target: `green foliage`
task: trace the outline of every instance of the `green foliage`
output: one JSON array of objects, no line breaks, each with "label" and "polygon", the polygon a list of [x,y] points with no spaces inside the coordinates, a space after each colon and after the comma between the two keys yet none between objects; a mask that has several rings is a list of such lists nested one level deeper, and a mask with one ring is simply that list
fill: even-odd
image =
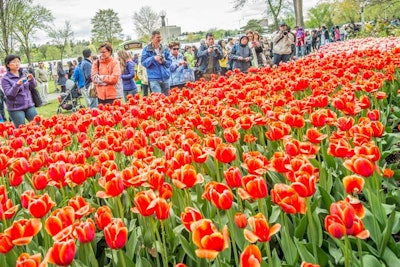
[{"label": "green foliage", "polygon": [[92,40],[97,43],[101,43],[106,41],[112,44],[116,44],[118,40],[122,39],[122,29],[118,15],[114,10],[110,9],[100,9],[91,20],[92,28],[91,34],[92,32]]}]

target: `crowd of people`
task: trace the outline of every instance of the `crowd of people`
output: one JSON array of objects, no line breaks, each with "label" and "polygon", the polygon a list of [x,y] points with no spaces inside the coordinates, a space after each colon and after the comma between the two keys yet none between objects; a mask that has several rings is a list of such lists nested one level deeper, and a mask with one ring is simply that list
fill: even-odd
[{"label": "crowd of people", "polygon": [[[250,67],[275,66],[308,54],[329,42],[344,40],[344,35],[338,27],[333,27],[331,34],[324,25],[319,30],[305,31],[300,27],[295,27],[293,32],[285,22],[280,22],[278,31],[273,34],[270,40],[255,31],[248,30],[236,39],[232,38],[215,40],[213,33],[207,33],[204,40],[200,41],[200,46],[188,45],[181,47],[180,42],[174,41],[164,45],[160,31],[153,31],[150,42],[142,51],[140,55],[132,55],[129,51],[121,50],[114,54],[112,45],[106,42],[100,45],[97,52],[99,56],[94,55],[90,49],[84,49],[81,56],[72,61],[68,61],[66,70],[61,61],[49,63],[46,67],[41,60],[35,70],[29,65],[25,74],[22,70],[19,55],[8,55],[4,61],[6,69],[1,82],[3,95],[10,119],[16,127],[32,120],[37,113],[32,98],[31,90],[37,86],[43,104],[48,104],[48,83],[52,79],[58,92],[65,93],[67,89],[66,84],[68,80],[73,80],[89,108],[95,108],[100,104],[111,104],[117,99],[124,98],[127,102],[130,95],[135,96],[138,92],[138,87],[134,79],[140,79],[142,93],[144,97],[151,93],[158,93],[168,96],[170,88],[183,88],[187,82],[202,79],[211,80],[213,76],[225,75],[228,70],[237,69],[242,72],[247,73]],[[4,102],[0,103],[0,120],[5,119]]]}]

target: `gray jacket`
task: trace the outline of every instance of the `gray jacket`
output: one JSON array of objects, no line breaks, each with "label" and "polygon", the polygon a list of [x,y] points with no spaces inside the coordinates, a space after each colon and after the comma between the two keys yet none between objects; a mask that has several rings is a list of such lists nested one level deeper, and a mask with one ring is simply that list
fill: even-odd
[{"label": "gray jacket", "polygon": [[218,45],[214,45],[215,49],[210,53],[208,53],[208,46],[204,45],[201,45],[197,54],[199,65],[199,70],[204,73],[206,72],[210,58],[213,60],[213,73],[217,74],[217,73],[221,72],[221,68],[219,62],[219,60],[223,58],[223,53],[221,47]]}]

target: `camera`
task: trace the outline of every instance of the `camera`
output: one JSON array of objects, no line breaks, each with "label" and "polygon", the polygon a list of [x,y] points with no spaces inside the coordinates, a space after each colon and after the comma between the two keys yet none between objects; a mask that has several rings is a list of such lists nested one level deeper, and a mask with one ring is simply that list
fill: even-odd
[{"label": "camera", "polygon": [[218,47],[219,46],[215,45],[214,44],[213,49],[216,53],[217,52],[219,51]]},{"label": "camera", "polygon": [[287,35],[288,33],[289,32],[285,30],[284,32],[283,30],[283,35]]},{"label": "camera", "polygon": [[187,61],[187,59],[185,55],[183,58],[184,61]]},{"label": "camera", "polygon": [[163,65],[167,62],[166,61],[164,57],[164,55],[161,54],[160,57],[162,66]]}]

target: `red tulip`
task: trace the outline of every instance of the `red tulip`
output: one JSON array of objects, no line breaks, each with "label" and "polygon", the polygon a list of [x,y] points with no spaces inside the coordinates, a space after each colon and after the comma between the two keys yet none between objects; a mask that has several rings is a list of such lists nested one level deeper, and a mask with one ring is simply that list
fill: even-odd
[{"label": "red tulip", "polygon": [[10,236],[5,233],[0,233],[0,253],[5,254],[6,254],[13,249],[14,245]]},{"label": "red tulip", "polygon": [[229,245],[229,235],[227,226],[224,227],[222,233],[218,231],[217,227],[213,224],[211,220],[207,219],[201,219],[191,224],[192,236],[192,242],[199,248],[195,251],[198,258],[205,258],[211,260],[215,259],[219,252],[224,251]]},{"label": "red tulip", "polygon": [[112,221],[113,215],[111,209],[107,206],[102,206],[98,208],[95,214],[95,219],[97,227],[101,230],[102,230]]},{"label": "red tulip", "polygon": [[70,206],[74,209],[75,213],[75,218],[78,219],[83,218],[81,217],[86,216],[93,212],[96,209],[91,207],[90,203],[86,202],[86,201],[83,197],[79,196],[73,196],[68,202],[68,206]]},{"label": "red tulip", "polygon": [[374,172],[375,168],[374,163],[369,159],[364,156],[359,156],[355,155],[350,159],[345,161],[343,164],[345,167],[356,174],[361,175],[359,176],[367,177],[371,176]]},{"label": "red tulip", "polygon": [[320,265],[319,264],[315,264],[309,263],[302,261],[304,262],[302,262],[300,267],[320,267]]},{"label": "red tulip", "polygon": [[186,207],[184,212],[181,213],[181,219],[182,223],[188,231],[191,231],[191,227],[190,229],[192,223],[199,220],[203,218],[202,214],[197,210],[191,207]]},{"label": "red tulip", "polygon": [[241,185],[241,180],[242,176],[239,168],[232,166],[225,171],[224,172],[224,176],[225,180],[228,185],[229,186],[233,188],[240,187]]},{"label": "red tulip", "polygon": [[257,199],[266,197],[268,194],[267,185],[265,180],[263,177],[254,175],[247,175],[242,178],[242,187],[244,188],[239,188],[238,191],[239,194],[242,199]]},{"label": "red tulip", "polygon": [[240,135],[239,131],[235,128],[233,127],[228,128],[224,129],[224,133],[223,134],[226,141],[226,142],[230,143],[234,143],[239,140],[240,136]]},{"label": "red tulip", "polygon": [[284,212],[291,214],[297,214],[295,213],[305,214],[306,210],[306,206],[305,199],[299,196],[294,188],[288,185],[284,184],[275,184],[273,189],[271,191],[271,197],[273,202],[281,207]]},{"label": "red tulip", "polygon": [[233,204],[233,196],[232,192],[229,187],[224,184],[212,181],[206,184],[204,192],[201,198],[205,198],[213,204],[219,209],[227,210],[231,208]]},{"label": "red tulip", "polygon": [[46,188],[48,184],[49,180],[46,172],[41,171],[34,173],[32,176],[32,183],[33,185],[36,190],[42,190]]},{"label": "red tulip", "polygon": [[65,206],[65,207],[57,209],[51,213],[51,215],[46,219],[45,226],[46,231],[52,236],[54,236],[67,227],[72,225],[75,220],[75,212],[73,208],[69,206]]},{"label": "red tulip", "polygon": [[62,241],[56,241],[54,242],[52,247],[48,250],[45,261],[47,261],[53,264],[61,266],[66,266],[70,265],[73,261],[75,256],[76,250],[76,245],[74,240],[72,239],[68,239],[70,240]]},{"label": "red tulip", "polygon": [[51,209],[56,204],[47,193],[43,195],[41,195],[33,196],[30,200],[29,202],[28,209],[31,215],[36,218],[41,218],[45,216]]},{"label": "red tulip", "polygon": [[258,151],[250,151],[252,152],[243,153],[243,161],[242,166],[246,169],[248,170],[249,174],[259,175],[263,175],[267,170],[269,163],[267,158]]},{"label": "red tulip", "polygon": [[364,178],[361,177],[356,175],[349,175],[343,178],[343,183],[345,190],[347,194],[354,194],[352,193],[358,194],[362,191],[364,184],[365,183]]},{"label": "red tulip", "polygon": [[104,228],[104,236],[107,244],[109,248],[114,249],[120,249],[124,247],[126,243],[128,234],[128,230],[124,225],[123,221],[122,220],[118,218],[119,219],[115,219]]},{"label": "red tulip", "polygon": [[190,149],[191,155],[193,159],[196,163],[204,163],[207,159],[209,154],[208,154],[200,144],[193,144]]},{"label": "red tulip", "polygon": [[326,134],[322,134],[317,128],[313,127],[308,129],[307,128],[306,134],[307,138],[311,143],[318,144],[324,139],[328,136]]},{"label": "red tulip", "polygon": [[12,225],[9,228],[5,229],[4,233],[8,236],[10,236],[14,245],[21,246],[29,244],[33,238],[40,230],[42,226],[42,224],[39,219],[19,219],[21,220],[14,221]]},{"label": "red tulip", "polygon": [[180,189],[189,188],[193,187],[196,184],[204,182],[204,178],[201,174],[197,174],[195,169],[193,165],[187,164],[186,164],[172,174],[172,181],[174,185]]},{"label": "red tulip", "polygon": [[251,244],[247,246],[241,254],[240,257],[240,267],[260,267],[261,265],[262,256],[261,252],[257,246],[252,244]]},{"label": "red tulip", "polygon": [[272,122],[269,126],[269,130],[265,134],[268,139],[273,141],[280,140],[289,134],[291,130],[291,128],[289,125],[285,123],[280,121],[275,121],[277,122]]},{"label": "red tulip", "polygon": [[346,228],[342,221],[341,220],[337,215],[329,215],[325,217],[325,227],[326,231],[330,233],[333,237],[340,239],[341,238],[346,234]]},{"label": "red tulip", "polygon": [[139,213],[143,216],[149,216],[153,214],[154,212],[154,206],[153,208],[149,208],[150,204],[155,198],[156,200],[156,196],[153,190],[149,190],[140,192],[135,195],[134,200],[135,207],[131,209],[132,212]]},{"label": "red tulip", "polygon": [[115,171],[112,171],[99,178],[99,185],[105,189],[104,191],[98,191],[96,194],[97,197],[102,198],[116,197],[123,193],[124,189],[122,178],[120,173]]},{"label": "red tulip", "polygon": [[23,176],[29,169],[29,163],[26,158],[20,157],[16,158],[14,158],[10,159],[10,164],[9,164],[12,171],[18,176]]},{"label": "red tulip", "polygon": [[95,237],[96,231],[96,227],[93,220],[89,218],[85,222],[81,222],[75,226],[74,230],[75,232],[76,238],[82,243],[87,243],[92,241]]},{"label": "red tulip", "polygon": [[238,212],[235,214],[234,221],[235,223],[238,228],[245,228],[247,225],[247,217],[244,213]]},{"label": "red tulip", "polygon": [[167,203],[166,199],[159,197],[158,197],[151,201],[151,202],[147,208],[147,210],[154,211],[155,214],[157,219],[160,220],[166,220],[169,216],[170,209],[172,205],[172,203]]},{"label": "red tulip", "polygon": [[244,230],[244,235],[246,239],[247,240],[252,243],[259,241],[260,242],[269,242],[272,236],[276,233],[280,231],[281,226],[280,224],[276,224],[270,228],[268,222],[264,215],[262,213],[258,213],[258,214],[254,216],[249,218],[248,221],[251,231],[247,229]]},{"label": "red tulip", "polygon": [[20,254],[16,262],[16,267],[40,267],[41,255],[40,253],[34,255],[30,255],[27,253],[24,253]]},{"label": "red tulip", "polygon": [[215,154],[215,158],[219,161],[223,163],[228,163],[235,160],[236,158],[236,148],[229,144],[221,143],[216,147]]}]

